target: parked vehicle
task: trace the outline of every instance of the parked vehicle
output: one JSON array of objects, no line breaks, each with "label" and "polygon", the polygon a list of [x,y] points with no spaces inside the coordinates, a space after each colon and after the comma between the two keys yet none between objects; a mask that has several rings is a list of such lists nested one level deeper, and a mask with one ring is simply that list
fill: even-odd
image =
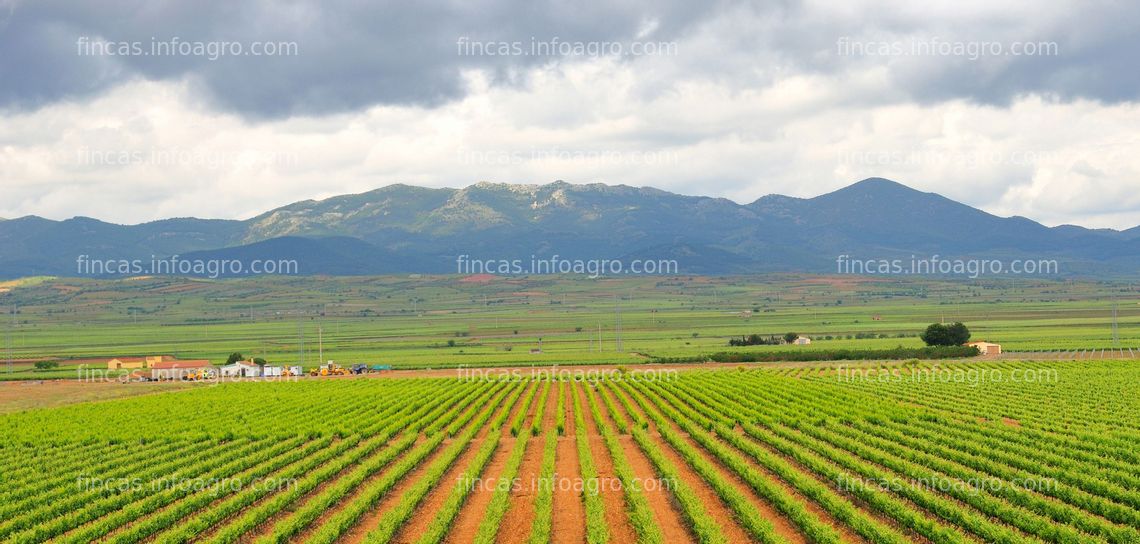
[{"label": "parked vehicle", "polygon": [[310,376],[349,375],[349,370],[342,367],[334,362],[330,361],[325,364],[310,371]]}]

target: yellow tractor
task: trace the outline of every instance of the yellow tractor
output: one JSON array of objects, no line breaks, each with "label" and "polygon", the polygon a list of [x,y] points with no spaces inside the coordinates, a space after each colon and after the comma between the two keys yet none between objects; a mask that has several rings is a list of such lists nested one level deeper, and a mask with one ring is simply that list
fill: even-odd
[{"label": "yellow tractor", "polygon": [[196,369],[187,374],[183,375],[181,379],[188,381],[199,381],[211,379],[213,378],[213,371],[206,369]]},{"label": "yellow tractor", "polygon": [[331,361],[330,361],[323,365],[310,371],[310,376],[321,376],[344,375],[348,375],[350,371]]}]

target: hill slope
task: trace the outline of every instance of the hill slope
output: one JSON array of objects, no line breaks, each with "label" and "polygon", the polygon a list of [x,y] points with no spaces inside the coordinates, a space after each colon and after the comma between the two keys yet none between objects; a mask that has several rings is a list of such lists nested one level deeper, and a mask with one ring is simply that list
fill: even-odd
[{"label": "hill slope", "polygon": [[892,181],[873,177],[834,192],[806,199],[771,194],[745,206],[725,199],[679,195],[651,188],[558,182],[542,185],[477,184],[460,189],[434,189],[395,184],[366,193],[293,203],[245,221],[173,219],[123,227],[83,217],[58,222],[30,216],[0,222],[0,277],[39,275],[75,275],[78,255],[104,259],[147,259],[181,255],[187,259],[296,259],[303,274],[452,273],[459,255],[496,260],[559,257],[570,259],[676,259],[682,273],[732,273],[778,271],[834,272],[837,255],[868,259],[940,256],[946,258],[1057,259],[1063,274],[1134,274],[1140,264],[1140,226],[1126,231],[1092,230],[1070,225],[1049,228],[1022,217],[1001,218],[935,194],[917,191]]}]

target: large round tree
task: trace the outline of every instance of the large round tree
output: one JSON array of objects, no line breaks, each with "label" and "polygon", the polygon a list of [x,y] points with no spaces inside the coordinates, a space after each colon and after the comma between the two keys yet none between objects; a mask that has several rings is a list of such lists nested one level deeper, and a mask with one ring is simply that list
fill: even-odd
[{"label": "large round tree", "polygon": [[932,324],[919,336],[928,346],[955,346],[965,344],[969,340],[971,335],[967,327],[961,321],[950,325],[939,323]]}]

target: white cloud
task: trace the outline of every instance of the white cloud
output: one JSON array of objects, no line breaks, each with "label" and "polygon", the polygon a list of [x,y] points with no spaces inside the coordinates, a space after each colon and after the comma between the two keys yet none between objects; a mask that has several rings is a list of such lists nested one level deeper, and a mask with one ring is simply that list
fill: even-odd
[{"label": "white cloud", "polygon": [[244,218],[292,201],[365,190],[396,182],[438,186],[462,186],[482,180],[535,183],[554,181],[623,183],[749,201],[771,192],[813,197],[866,177],[882,176],[1002,215],[1020,214],[1049,224],[1073,223],[1096,227],[1131,228],[1140,216],[1140,153],[1140,106],[1079,100],[1062,102],[1027,93],[1008,107],[978,104],[959,99],[926,104],[887,100],[877,104],[851,98],[892,95],[891,80],[881,69],[827,74],[785,73],[752,87],[710,78],[673,76],[668,87],[646,94],[645,81],[658,81],[669,65],[655,58],[620,61],[603,58],[553,64],[525,71],[524,86],[495,86],[478,70],[466,73],[466,97],[436,108],[388,105],[334,115],[255,122],[204,107],[193,85],[180,81],[132,81],[87,101],[55,103],[32,112],[7,114],[0,126],[0,173],[6,196],[0,204],[0,217],[36,214],[54,218],[86,215],[124,224],[174,216]]}]

